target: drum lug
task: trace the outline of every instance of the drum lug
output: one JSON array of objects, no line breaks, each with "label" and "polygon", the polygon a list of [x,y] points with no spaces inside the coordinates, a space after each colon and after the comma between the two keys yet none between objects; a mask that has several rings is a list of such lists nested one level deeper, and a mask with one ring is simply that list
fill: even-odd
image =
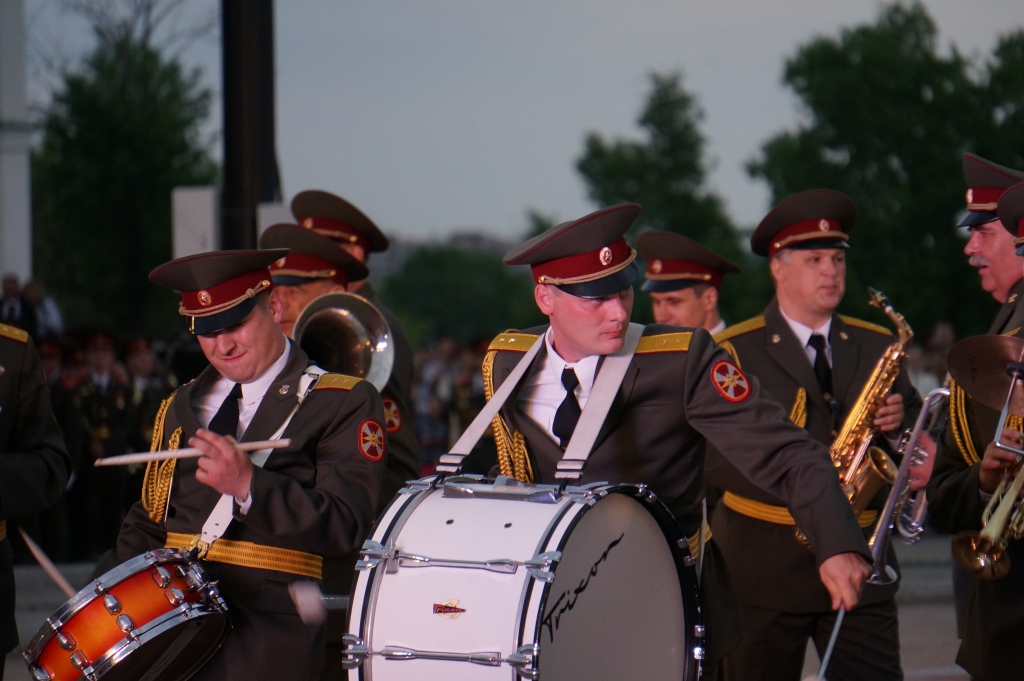
[{"label": "drum lug", "polygon": [[361,638],[350,634],[343,635],[344,646],[342,664],[343,669],[353,669],[362,665],[370,654],[369,649]]},{"label": "drum lug", "polygon": [[103,605],[109,615],[117,615],[122,611],[122,606],[117,598],[110,594],[105,594],[103,598]]},{"label": "drum lug", "polygon": [[703,638],[705,635],[705,627],[702,625],[694,625],[694,636],[698,638]]},{"label": "drum lug", "polygon": [[387,573],[394,573],[398,571],[398,562],[396,559],[396,552],[393,540],[390,539],[386,547],[378,542],[370,540],[366,540],[361,548],[362,560],[357,561],[356,570],[363,570],[376,568],[381,561],[385,561],[385,565]]},{"label": "drum lug", "polygon": [[703,647],[699,646],[695,646],[693,649],[693,656],[695,660],[701,660],[705,659],[705,652]]},{"label": "drum lug", "polygon": [[34,681],[51,681],[51,677],[43,668],[34,666],[30,668],[33,680]]},{"label": "drum lug", "polygon": [[689,567],[693,567],[696,563],[696,559],[690,554],[683,555],[683,562],[685,566]]},{"label": "drum lug", "polygon": [[58,644],[63,650],[70,652],[76,648],[77,643],[73,636],[69,633],[58,632],[55,637]]},{"label": "drum lug", "polygon": [[171,580],[171,576],[168,570],[162,566],[158,566],[152,573],[152,577],[154,581],[159,588],[164,589],[170,585]]},{"label": "drum lug", "polygon": [[554,563],[558,562],[561,557],[561,551],[551,551],[539,554],[532,559],[524,563],[531,577],[540,581],[547,583],[553,582],[555,574],[551,569]]},{"label": "drum lug", "polygon": [[128,615],[119,615],[116,620],[117,626],[125,633],[131,632],[134,628],[134,623]]},{"label": "drum lug", "polygon": [[529,679],[538,679],[539,671],[536,667],[536,663],[539,652],[539,644],[535,643],[521,646],[520,646],[514,654],[508,656],[505,661],[510,666],[514,669],[519,677]]}]

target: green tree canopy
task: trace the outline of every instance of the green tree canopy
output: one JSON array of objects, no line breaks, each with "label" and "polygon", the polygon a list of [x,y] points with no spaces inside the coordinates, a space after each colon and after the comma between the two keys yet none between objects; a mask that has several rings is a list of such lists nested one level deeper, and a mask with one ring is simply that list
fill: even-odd
[{"label": "green tree canopy", "polygon": [[990,60],[977,65],[953,49],[947,55],[939,52],[936,26],[921,3],[884,6],[876,23],[843,30],[837,38],[820,37],[799,48],[785,66],[784,81],[803,103],[807,120],[796,129],[771,137],[747,169],[768,183],[774,204],[806,188],[833,188],[850,194],[860,210],[851,238],[845,308],[858,315],[869,315],[865,286],[882,288],[922,335],[939,319],[951,320],[961,335],[985,331],[995,306],[962,252],[966,234],[953,226],[964,205],[965,187],[961,170],[961,153],[970,150],[998,162],[1024,168],[1024,33],[1019,32],[1001,38]]},{"label": "green tree canopy", "polygon": [[[679,233],[699,242],[742,267],[745,273],[726,277],[720,307],[725,318],[734,323],[755,314],[764,307],[770,295],[763,276],[764,264],[747,257],[738,233],[727,215],[721,198],[706,188],[705,138],[699,126],[705,116],[694,95],[684,89],[680,73],[658,74],[651,74],[651,90],[638,120],[643,136],[640,140],[621,139],[607,141],[598,133],[587,134],[577,167],[587,185],[589,195],[600,207],[626,201],[638,203],[643,207],[643,213],[632,231],[632,236],[651,229]],[[637,293],[634,317],[637,322],[651,320],[649,295]]]},{"label": "green tree canopy", "polygon": [[529,277],[504,265],[499,256],[445,246],[424,247],[411,256],[398,271],[384,281],[381,297],[400,319],[413,345],[421,345],[447,335],[460,343],[467,343],[480,338],[494,336],[509,328],[526,328],[546,321],[533,301],[533,284]]},{"label": "green tree canopy", "polygon": [[199,125],[207,117],[212,94],[200,86],[200,71],[184,72],[178,61],[165,59],[149,42],[150,30],[139,32],[137,26],[127,21],[113,26],[96,27],[97,45],[78,70],[64,74],[62,86],[45,115],[42,142],[33,155],[34,263],[36,271],[63,306],[71,323],[104,322],[120,329],[144,329],[162,333],[178,322],[172,294],[147,283],[148,271],[171,257],[171,191],[174,186],[214,184],[218,170],[200,140]]}]

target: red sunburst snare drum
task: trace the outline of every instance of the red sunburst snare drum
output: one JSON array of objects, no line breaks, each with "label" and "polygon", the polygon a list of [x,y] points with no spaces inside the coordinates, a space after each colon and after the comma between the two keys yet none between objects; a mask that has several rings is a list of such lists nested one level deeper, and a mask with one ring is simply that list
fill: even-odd
[{"label": "red sunburst snare drum", "polygon": [[226,606],[214,583],[209,582],[202,567],[184,552],[173,549],[157,549],[130,560],[104,574],[65,603],[34,636],[22,655],[35,681],[136,681],[175,681],[188,678],[217,651],[230,629]]}]

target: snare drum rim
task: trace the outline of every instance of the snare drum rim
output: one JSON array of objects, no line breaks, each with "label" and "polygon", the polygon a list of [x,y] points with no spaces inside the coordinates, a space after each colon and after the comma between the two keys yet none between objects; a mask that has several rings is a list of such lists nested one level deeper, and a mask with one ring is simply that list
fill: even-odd
[{"label": "snare drum rim", "polygon": [[79,591],[60,607],[54,614],[47,618],[45,623],[30,640],[22,655],[28,664],[33,665],[42,651],[52,638],[76,615],[96,599],[102,597],[104,593],[114,586],[150,567],[172,562],[188,562],[187,554],[177,549],[161,549],[152,550],[122,563],[108,571]]},{"label": "snare drum rim", "polygon": [[[589,510],[609,494],[624,494],[633,498],[647,510],[662,531],[676,567],[683,603],[685,621],[684,640],[686,666],[683,681],[695,681],[701,668],[701,660],[693,658],[693,651],[698,647],[705,648],[702,640],[698,644],[695,627],[702,624],[698,585],[695,566],[687,566],[683,558],[690,555],[689,548],[682,549],[677,542],[669,538],[673,536],[685,542],[685,538],[674,516],[665,504],[644,483],[619,483],[592,488],[592,495],[596,500],[592,503],[582,502],[585,507],[573,517],[559,539],[556,547],[548,547],[547,551],[562,551],[576,526]],[[532,640],[524,640],[526,623],[524,617],[519,641],[519,645],[540,644],[543,613],[553,586],[551,582],[544,584],[538,610],[538,616],[534,628]],[[534,668],[539,668],[540,660],[543,656],[543,645],[539,645],[539,651],[533,664]],[[653,500],[647,500],[648,494],[653,495]],[[532,583],[527,589],[533,589]],[[526,596],[531,597],[528,590]]]}]

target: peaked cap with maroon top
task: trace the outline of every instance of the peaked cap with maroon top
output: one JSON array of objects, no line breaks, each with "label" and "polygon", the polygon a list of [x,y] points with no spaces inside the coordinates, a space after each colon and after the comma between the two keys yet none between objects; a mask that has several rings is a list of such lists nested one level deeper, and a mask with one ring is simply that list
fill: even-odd
[{"label": "peaked cap with maroon top", "polygon": [[1017,255],[1024,255],[1024,181],[1004,192],[997,203],[997,215],[1004,226],[1014,237],[1013,242],[1016,248]]},{"label": "peaked cap with maroon top", "polygon": [[851,198],[839,191],[819,189],[801,192],[784,200],[768,213],[751,236],[751,249],[757,255],[771,257],[783,249],[805,250],[835,248],[848,248],[848,233],[853,227],[857,214],[856,206]]},{"label": "peaked cap with maroon top", "polygon": [[635,263],[636,253],[625,241],[624,235],[637,219],[643,209],[637,204],[626,203],[604,208],[576,220],[559,224],[508,252],[502,260],[508,265],[530,265],[535,283],[550,284],[576,297],[594,298],[615,294],[631,286],[638,276],[638,269]]},{"label": "peaked cap with maroon top", "polygon": [[642,288],[649,292],[667,292],[679,290],[698,284],[708,284],[720,290],[724,275],[742,271],[738,267],[689,238],[671,232],[652,231],[643,233],[636,241],[636,249],[647,262],[646,279]]},{"label": "peaked cap with maroon top", "polygon": [[290,251],[287,255],[271,264],[269,268],[275,285],[300,285],[316,280],[329,279],[345,287],[350,282],[365,279],[369,273],[365,265],[347,252],[336,242],[311,230],[294,224],[280,223],[267,228],[259,240],[262,249],[286,248]]},{"label": "peaked cap with maroon top", "polygon": [[[964,153],[963,158],[963,172],[968,188],[966,193],[967,213],[957,226],[962,227],[973,227],[998,219],[997,206],[1002,195],[1010,188],[1024,180],[1024,173],[992,162],[971,153]],[[1007,230],[1016,235],[1016,227],[1003,223]]]},{"label": "peaked cap with maroon top", "polygon": [[367,253],[386,251],[389,245],[388,239],[371,219],[355,206],[341,197],[322,190],[306,190],[296,195],[291,202],[291,210],[299,225],[338,242],[361,245]]},{"label": "peaked cap with maroon top", "polygon": [[256,304],[258,294],[271,290],[273,285],[269,265],[287,255],[288,249],[267,250],[239,250],[202,253],[183,257],[157,267],[149,275],[150,282],[180,292],[179,313],[190,318],[190,330],[197,335],[209,335],[238,324],[246,317]]}]

